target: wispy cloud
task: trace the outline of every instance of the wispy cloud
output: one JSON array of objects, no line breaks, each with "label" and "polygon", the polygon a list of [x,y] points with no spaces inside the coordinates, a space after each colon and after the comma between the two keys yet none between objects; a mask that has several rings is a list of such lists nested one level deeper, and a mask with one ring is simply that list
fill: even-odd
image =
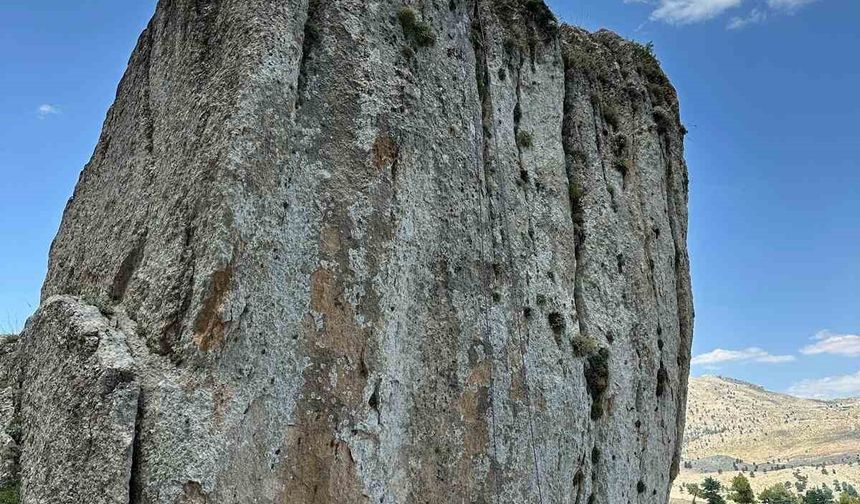
[{"label": "wispy cloud", "polygon": [[827,377],[819,379],[814,379],[804,380],[794,384],[788,389],[788,393],[795,396],[818,399],[829,399],[844,398],[860,396],[860,372],[855,374]]},{"label": "wispy cloud", "polygon": [[767,0],[768,6],[773,9],[786,11],[790,12],[795,11],[800,8],[818,0]]},{"label": "wispy cloud", "polygon": [[41,104],[37,109],[37,114],[40,119],[43,119],[51,115],[56,115],[61,113],[61,110],[57,106],[49,104]]},{"label": "wispy cloud", "polygon": [[751,347],[743,350],[736,350],[716,349],[710,352],[693,357],[692,364],[697,365],[712,365],[720,363],[735,362],[779,363],[793,362],[796,358],[791,355],[773,355],[762,349],[757,347]]},{"label": "wispy cloud", "polygon": [[627,3],[649,4],[654,6],[649,19],[674,25],[685,25],[707,21],[720,17],[733,9],[751,5],[750,9],[746,15],[737,15],[731,18],[727,25],[728,29],[736,30],[754,24],[760,23],[768,19],[770,14],[793,14],[805,6],[819,0],[623,0]]},{"label": "wispy cloud", "polygon": [[856,357],[860,356],[860,335],[852,334],[839,334],[825,330],[817,333],[812,339],[816,342],[801,349],[800,352],[806,355],[829,354]]},{"label": "wispy cloud", "polygon": [[684,25],[704,21],[715,18],[730,9],[741,5],[742,0],[660,0],[656,8],[651,14],[650,19],[657,21],[661,21],[673,24]]},{"label": "wispy cloud", "polygon": [[739,17],[733,17],[726,27],[733,30],[740,29],[752,24],[756,24],[762,22],[767,19],[767,14],[763,9],[755,8],[745,16]]}]

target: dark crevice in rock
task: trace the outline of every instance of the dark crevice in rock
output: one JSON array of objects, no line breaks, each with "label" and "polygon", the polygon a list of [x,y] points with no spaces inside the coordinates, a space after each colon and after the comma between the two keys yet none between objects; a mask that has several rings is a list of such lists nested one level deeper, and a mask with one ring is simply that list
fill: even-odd
[{"label": "dark crevice in rock", "polygon": [[123,260],[113,280],[110,293],[111,300],[116,303],[122,302],[131,279],[134,273],[142,261],[146,244],[147,233],[145,230],[130,251]]},{"label": "dark crevice in rock", "polygon": [[142,420],[144,412],[144,393],[142,389],[138,398],[137,409],[135,421],[134,438],[132,443],[131,464],[131,468],[129,484],[129,504],[141,504],[142,500],[143,485],[140,478],[141,472],[141,450]]},{"label": "dark crevice in rock", "polygon": [[[689,288],[690,282],[688,265],[686,263],[686,254],[678,222],[678,210],[673,192],[678,190],[672,162],[672,157],[667,151],[669,146],[663,146],[666,183],[666,190],[665,195],[671,236],[673,241],[674,253],[673,265],[675,282],[676,305],[679,331],[677,360],[679,380],[678,387],[682,390],[686,390],[689,371],[689,362],[684,356],[689,356],[691,351],[693,324],[692,300]],[[670,478],[674,479],[680,470],[681,450],[681,441],[683,434],[685,419],[686,398],[684,394],[678,394],[676,408],[676,440],[670,470]],[[683,190],[686,199],[686,184]],[[661,334],[663,327],[659,327]]]},{"label": "dark crevice in rock", "polygon": [[657,397],[661,397],[664,395],[669,379],[668,371],[666,370],[665,366],[661,360],[660,367],[658,371],[657,377],[656,394]]},{"label": "dark crevice in rock", "polygon": [[381,424],[380,399],[380,389],[381,381],[377,380],[374,384],[373,390],[368,400],[368,405],[375,413],[377,417],[377,423]]},{"label": "dark crevice in rock", "polygon": [[218,22],[221,9],[221,0],[194,0],[195,29],[190,31],[196,36],[197,50],[196,59],[194,67],[203,70],[201,78],[197,79],[198,89],[202,92],[213,75],[213,71],[221,65],[221,55],[220,32]]},{"label": "dark crevice in rock", "polygon": [[[480,202],[477,210],[480,227],[479,233],[482,281],[485,303],[481,308],[484,316],[483,348],[491,363],[494,362],[494,350],[491,339],[491,329],[489,319],[489,301],[492,279],[492,270],[484,265],[487,255],[486,235],[493,235],[491,227],[485,222],[484,215],[485,206],[491,222],[492,218],[492,207],[484,201],[492,197],[487,176],[491,166],[489,141],[491,137],[492,113],[492,105],[489,94],[489,70],[486,53],[484,28],[481,16],[480,1],[476,1],[471,16],[471,38],[475,59],[475,78],[480,110],[479,139],[480,152],[478,164],[475,169],[476,183],[482,187],[478,190]],[[489,408],[491,423],[492,458],[490,462],[490,473],[488,477],[493,481],[497,501],[500,490],[501,481],[498,454],[498,445],[495,406],[496,402],[495,391],[495,371],[491,370],[489,380]]]},{"label": "dark crevice in rock", "polygon": [[[155,131],[152,102],[151,74],[152,68],[152,54],[154,43],[154,33],[155,28],[154,23],[150,23],[145,32],[144,36],[146,40],[145,46],[146,48],[142,56],[145,60],[143,66],[144,78],[145,80],[142,91],[144,94],[142,100],[144,127],[144,136],[146,140],[146,149],[148,154],[152,156],[154,152],[154,139]],[[108,152],[109,142],[104,151]]]},{"label": "dark crevice in rock", "polygon": [[576,106],[576,99],[573,80],[577,77],[575,71],[570,65],[570,57],[563,58],[565,66],[562,131],[562,145],[565,156],[565,166],[568,183],[569,204],[571,209],[571,215],[574,231],[574,252],[575,256],[574,289],[574,304],[580,335],[588,335],[586,306],[583,291],[584,269],[584,241],[586,236],[585,227],[584,191],[578,177],[577,169],[584,170],[585,156],[575,143],[574,139],[581,139],[573,112]]},{"label": "dark crevice in rock", "polygon": [[305,92],[307,88],[308,74],[308,66],[314,49],[320,45],[321,41],[321,35],[319,26],[321,11],[320,5],[322,0],[309,0],[303,31],[303,36],[301,57],[299,61],[299,69],[297,81],[296,98],[296,102],[294,106],[294,110],[301,108]]}]

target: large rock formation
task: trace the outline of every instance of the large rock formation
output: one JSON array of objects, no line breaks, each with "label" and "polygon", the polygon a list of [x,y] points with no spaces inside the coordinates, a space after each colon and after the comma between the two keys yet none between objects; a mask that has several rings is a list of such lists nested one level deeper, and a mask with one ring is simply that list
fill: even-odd
[{"label": "large rock formation", "polygon": [[22,389],[13,413],[21,423],[20,472],[24,503],[402,503],[421,502],[664,503],[678,465],[693,321],[686,242],[687,180],[677,98],[649,49],[606,32],[590,33],[558,24],[540,0],[403,1],[399,0],[162,0],[135,50],[91,162],[85,167],[52,248],[42,305],[17,344],[16,375]]}]

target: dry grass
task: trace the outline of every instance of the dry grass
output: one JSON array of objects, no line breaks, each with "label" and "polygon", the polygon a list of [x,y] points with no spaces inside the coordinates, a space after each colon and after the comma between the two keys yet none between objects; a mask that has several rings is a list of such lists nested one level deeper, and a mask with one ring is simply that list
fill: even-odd
[{"label": "dry grass", "polygon": [[687,414],[684,453],[685,461],[716,455],[728,455],[752,463],[773,462],[847,454],[860,454],[860,401],[827,402],[802,399],[766,391],[753,385],[714,377],[691,378]]},{"label": "dry grass", "polygon": [[[756,494],[768,486],[790,482],[794,491],[794,483],[805,476],[808,489],[825,484],[833,488],[834,481],[847,482],[860,488],[860,399],[837,401],[819,401],[803,399],[771,392],[747,383],[716,377],[701,377],[690,380],[683,461],[694,466],[683,468],[672,489],[672,503],[692,503],[692,497],[681,489],[685,483],[698,483],[710,476],[727,485],[741,469],[748,477]],[[740,464],[733,466],[733,459],[742,460]]]}]

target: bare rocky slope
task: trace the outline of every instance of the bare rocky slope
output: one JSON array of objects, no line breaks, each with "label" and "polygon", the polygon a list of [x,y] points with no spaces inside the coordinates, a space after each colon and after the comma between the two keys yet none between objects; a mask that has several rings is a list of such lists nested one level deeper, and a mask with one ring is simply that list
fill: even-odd
[{"label": "bare rocky slope", "polygon": [[679,464],[693,319],[687,250],[687,176],[676,94],[649,49],[604,31],[592,34],[559,24],[541,0],[406,2],[390,0],[162,0],[134,52],[92,159],[84,169],[52,247],[41,307],[3,358],[3,418],[24,503],[395,503],[418,502],[665,503]]},{"label": "bare rocky slope", "polygon": [[853,399],[826,401],[804,399],[769,391],[752,384],[728,378],[713,376],[690,378],[682,467],[673,489],[671,502],[693,502],[693,497],[682,485],[689,483],[701,483],[705,477],[715,478],[727,486],[739,472],[745,472],[755,493],[774,485],[786,485],[794,491],[827,485],[838,493],[843,482],[860,488],[860,401]]},{"label": "bare rocky slope", "polygon": [[838,462],[844,458],[855,460],[860,456],[860,403],[856,399],[827,401],[804,399],[768,391],[758,386],[740,381],[714,376],[706,376],[690,380],[684,448],[684,460],[696,466],[717,468],[720,457],[730,466],[720,468],[731,469],[733,464],[741,468],[757,466],[764,469],[773,467]]}]

